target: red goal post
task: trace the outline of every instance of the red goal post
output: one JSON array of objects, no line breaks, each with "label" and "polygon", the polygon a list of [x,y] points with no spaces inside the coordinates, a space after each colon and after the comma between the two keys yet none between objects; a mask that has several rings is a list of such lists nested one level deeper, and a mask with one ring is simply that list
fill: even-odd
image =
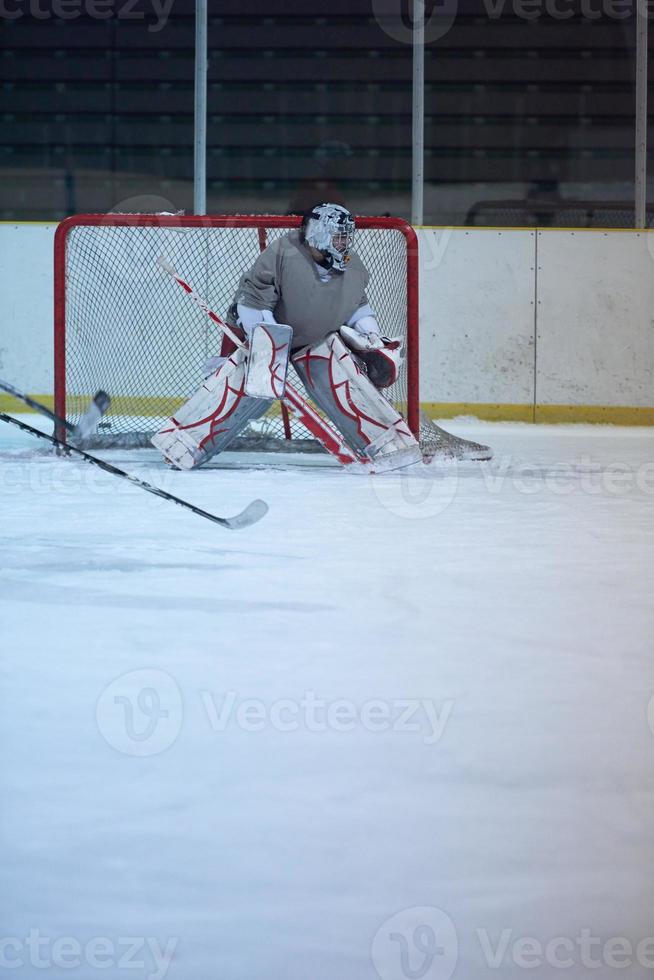
[{"label": "red goal post", "polygon": [[[96,390],[103,387],[112,397],[112,409],[104,422],[108,439],[122,436],[138,445],[137,432],[145,438],[199,386],[203,360],[220,350],[221,337],[211,322],[173,289],[157,265],[157,258],[164,254],[222,317],[232,301],[241,276],[270,242],[301,224],[298,216],[258,215],[205,216],[137,214],[84,214],[66,218],[56,229],[54,251],[54,392],[56,413],[74,422]],[[420,432],[418,293],[418,241],[414,229],[402,219],[391,217],[357,217],[354,247],[371,274],[368,295],[385,335],[405,338],[407,359],[397,384],[386,392],[405,415],[414,434]],[[264,434],[282,436],[281,424],[274,419]]]}]

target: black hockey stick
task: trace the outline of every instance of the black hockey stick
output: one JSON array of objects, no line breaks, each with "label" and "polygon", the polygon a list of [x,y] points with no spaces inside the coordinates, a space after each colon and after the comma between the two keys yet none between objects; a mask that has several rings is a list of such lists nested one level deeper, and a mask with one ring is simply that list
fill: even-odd
[{"label": "black hockey stick", "polygon": [[[177,504],[208,520],[230,529],[239,529],[244,528],[260,520],[268,511],[268,506],[263,500],[255,499],[243,511],[231,518],[218,517],[195,506],[190,503],[144,481],[94,456],[89,454],[66,442],[58,439],[8,415],[0,412],[0,420],[15,425],[23,430],[48,441],[55,446],[64,448],[113,475],[127,480],[133,484],[153,494]],[[57,422],[64,422],[56,417]]]},{"label": "black hockey stick", "polygon": [[46,417],[50,418],[55,424],[64,426],[74,441],[80,441],[91,435],[110,406],[111,400],[108,394],[101,390],[97,392],[88,408],[75,425],[62,418],[43,405],[17,389],[7,382],[0,380],[0,388],[15,398]]}]

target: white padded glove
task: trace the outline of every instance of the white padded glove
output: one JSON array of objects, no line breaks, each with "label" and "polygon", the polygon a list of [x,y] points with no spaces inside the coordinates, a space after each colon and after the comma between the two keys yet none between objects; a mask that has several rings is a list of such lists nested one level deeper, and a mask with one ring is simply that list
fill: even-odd
[{"label": "white padded glove", "polygon": [[344,325],[340,328],[339,333],[350,348],[356,352],[363,352],[375,350],[384,347],[384,341],[380,336],[379,331],[361,331],[358,323],[353,326]]},{"label": "white padded glove", "polygon": [[375,317],[371,315],[365,315],[352,324],[348,324],[349,327],[353,327],[357,332],[363,335],[375,335],[379,336],[381,333],[381,329]]},{"label": "white padded glove", "polygon": [[[276,323],[272,312],[268,310],[256,310],[238,303],[237,310],[239,323],[243,329],[249,342],[252,331],[257,324],[261,322]],[[202,367],[203,376],[206,378],[213,374],[221,365],[226,359],[224,356],[218,355],[209,358],[205,361]]]},{"label": "white padded glove", "polygon": [[392,338],[382,337],[377,333],[361,333],[356,328],[358,324],[354,326],[342,326],[339,331],[341,336],[350,349],[362,359],[366,366],[369,379],[378,388],[384,388],[394,384],[398,377],[404,360],[404,346],[401,338]]},{"label": "white padded glove", "polygon": [[252,331],[257,324],[262,322],[273,323],[277,323],[271,311],[267,310],[258,310],[245,306],[241,304],[237,304],[237,311],[239,322],[243,329],[249,342]]}]

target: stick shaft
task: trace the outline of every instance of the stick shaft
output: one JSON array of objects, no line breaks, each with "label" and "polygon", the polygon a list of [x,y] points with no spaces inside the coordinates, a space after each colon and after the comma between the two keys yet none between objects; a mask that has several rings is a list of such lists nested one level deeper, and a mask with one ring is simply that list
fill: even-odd
[{"label": "stick shaft", "polygon": [[4,390],[15,398],[55,423],[55,433],[58,437],[63,435],[67,430],[76,443],[91,435],[96,429],[100,421],[110,406],[111,399],[104,391],[98,390],[87,409],[74,425],[67,420],[7,382],[0,380],[0,390]]},{"label": "stick shaft", "polygon": [[[244,526],[242,515],[237,515],[233,518],[223,518],[212,514],[190,503],[144,481],[99,458],[92,455],[64,441],[54,437],[8,415],[0,412],[0,420],[16,426],[21,429],[47,441],[56,446],[61,447],[114,476],[124,479],[146,491],[189,510],[195,514],[213,522],[229,528]],[[263,501],[255,501],[258,515],[262,517],[268,508]]]},{"label": "stick shaft", "polygon": [[73,424],[61,418],[56,414],[45,406],[23,393],[7,382],[0,380],[0,388],[13,397],[21,401],[29,407],[49,418],[58,425],[63,425],[68,432],[72,432],[74,428]]}]

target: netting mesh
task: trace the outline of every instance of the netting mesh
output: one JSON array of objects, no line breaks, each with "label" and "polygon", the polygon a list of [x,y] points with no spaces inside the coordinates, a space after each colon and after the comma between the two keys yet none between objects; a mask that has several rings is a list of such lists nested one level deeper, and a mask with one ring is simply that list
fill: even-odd
[{"label": "netting mesh", "polygon": [[[220,352],[222,334],[156,263],[163,255],[220,316],[224,316],[233,300],[241,274],[253,264],[261,249],[298,223],[289,218],[286,227],[270,227],[262,217],[252,217],[250,226],[231,227],[223,224],[185,225],[182,217],[172,227],[159,224],[121,225],[106,215],[98,225],[72,224],[65,237],[65,377],[66,416],[74,424],[97,389],[102,388],[112,396],[112,407],[102,424],[100,442],[141,445],[200,386],[205,358]],[[407,297],[407,240],[398,228],[369,228],[363,219],[358,223],[354,247],[371,274],[368,296],[386,335],[406,338],[408,322]],[[267,417],[254,424],[246,435],[267,441],[285,438],[278,404],[274,405]],[[385,392],[402,413],[408,411],[407,364],[396,384]],[[308,434],[299,422],[291,421],[293,438],[307,439]]]}]

